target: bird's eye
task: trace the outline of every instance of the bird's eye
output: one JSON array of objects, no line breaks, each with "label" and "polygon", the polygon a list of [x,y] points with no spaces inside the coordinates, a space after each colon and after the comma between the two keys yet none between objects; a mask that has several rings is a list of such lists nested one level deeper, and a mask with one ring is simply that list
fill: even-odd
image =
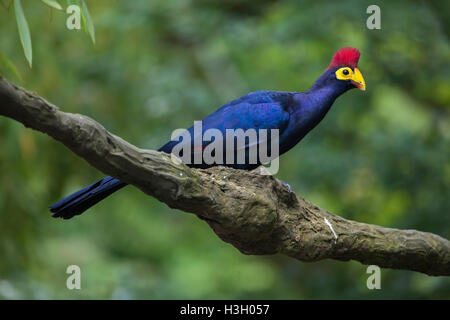
[{"label": "bird's eye", "polygon": [[350,80],[353,73],[353,71],[351,68],[347,67],[343,67],[339,69],[335,72],[335,75],[338,80]]}]

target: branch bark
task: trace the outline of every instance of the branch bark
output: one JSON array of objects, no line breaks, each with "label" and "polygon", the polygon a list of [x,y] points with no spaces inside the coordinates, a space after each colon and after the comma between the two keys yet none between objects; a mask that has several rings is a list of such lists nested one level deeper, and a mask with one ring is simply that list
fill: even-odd
[{"label": "branch bark", "polygon": [[183,164],[174,163],[169,155],[155,151],[140,149],[107,131],[103,126],[86,116],[62,112],[55,106],[39,96],[13,84],[0,76],[0,115],[11,118],[30,128],[40,131],[59,141],[100,171],[133,185],[171,207],[195,214],[206,222],[222,240],[231,244],[245,254],[270,254],[281,253],[305,262],[310,262],[325,259],[334,259],[343,261],[356,260],[364,264],[372,264],[387,268],[412,270],[435,276],[450,275],[450,241],[434,234],[412,230],[399,230],[347,220],[326,211],[289,191],[275,177],[222,167],[216,167],[204,170],[192,169]]}]

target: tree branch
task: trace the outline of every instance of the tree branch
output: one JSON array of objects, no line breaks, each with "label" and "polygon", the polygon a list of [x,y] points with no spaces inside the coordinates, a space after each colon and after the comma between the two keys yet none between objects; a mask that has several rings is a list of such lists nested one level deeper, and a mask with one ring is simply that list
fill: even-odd
[{"label": "tree branch", "polygon": [[399,230],[347,220],[323,210],[290,192],[275,177],[222,167],[216,167],[204,170],[192,169],[183,164],[175,164],[169,155],[155,151],[139,149],[107,131],[103,126],[86,116],[62,112],[55,106],[37,95],[15,85],[0,76],[0,114],[22,123],[27,127],[43,132],[62,143],[97,169],[137,187],[147,194],[165,203],[170,207],[193,213],[205,220],[222,240],[231,244],[245,254],[269,254],[282,253],[302,261],[311,262],[329,258],[343,261],[356,260],[364,264],[373,264],[387,268],[412,270],[435,276],[450,275],[450,241],[433,234],[414,230]]}]

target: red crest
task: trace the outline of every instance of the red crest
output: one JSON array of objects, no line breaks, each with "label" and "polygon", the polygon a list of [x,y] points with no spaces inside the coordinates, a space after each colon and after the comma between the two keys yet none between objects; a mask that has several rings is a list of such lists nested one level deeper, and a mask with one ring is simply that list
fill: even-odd
[{"label": "red crest", "polygon": [[342,66],[348,66],[352,68],[353,69],[358,66],[357,65],[359,60],[360,54],[359,50],[355,48],[347,47],[346,47],[337,51],[334,55],[329,66],[328,66],[327,70],[337,67]]}]

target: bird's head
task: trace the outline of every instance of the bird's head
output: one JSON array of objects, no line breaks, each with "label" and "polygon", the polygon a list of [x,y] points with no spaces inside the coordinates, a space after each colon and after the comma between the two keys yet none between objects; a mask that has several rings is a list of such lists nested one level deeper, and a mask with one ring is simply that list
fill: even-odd
[{"label": "bird's head", "polygon": [[331,86],[339,89],[343,91],[346,91],[353,88],[357,88],[364,91],[366,88],[365,81],[361,73],[357,67],[360,55],[359,50],[355,48],[345,47],[336,52],[333,57],[330,64],[323,75],[318,79],[315,85],[316,87]]}]

